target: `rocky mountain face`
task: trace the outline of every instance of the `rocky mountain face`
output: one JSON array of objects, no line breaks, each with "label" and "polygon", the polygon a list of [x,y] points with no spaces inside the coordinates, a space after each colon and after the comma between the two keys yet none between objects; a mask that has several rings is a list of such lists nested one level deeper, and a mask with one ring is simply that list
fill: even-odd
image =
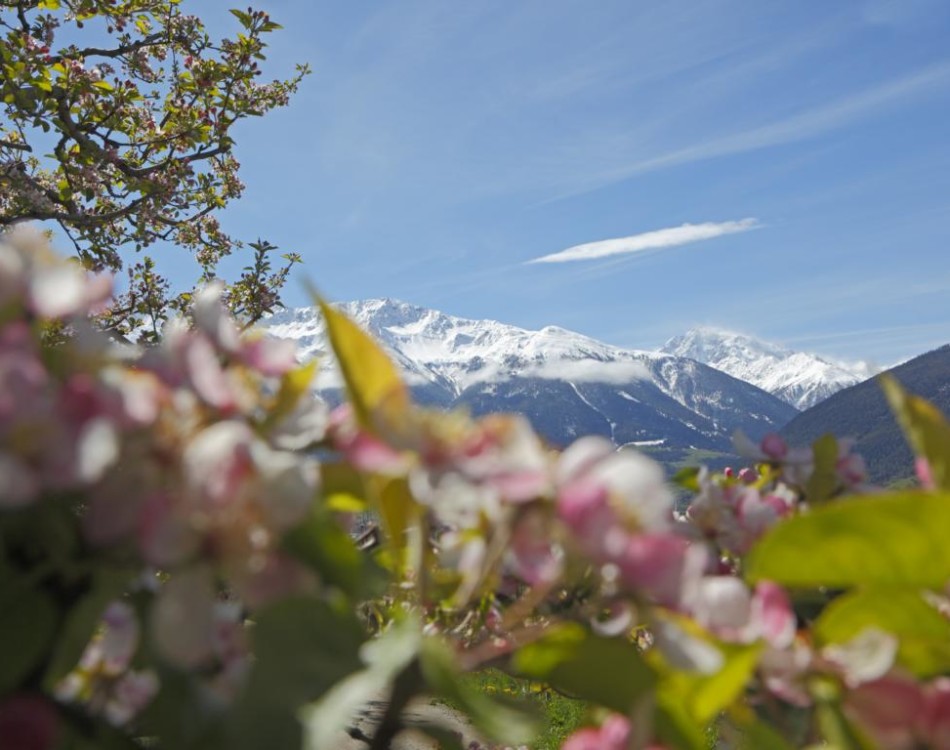
[{"label": "rocky mountain face", "polygon": [[[340,304],[340,308],[381,343],[401,368],[418,401],[432,406],[469,408],[476,415],[498,410],[524,413],[547,440],[560,447],[585,434],[605,435],[619,445],[633,444],[668,456],[691,450],[729,451],[731,433],[739,427],[755,438],[781,427],[797,413],[797,409],[756,386],[694,360],[672,354],[622,349],[551,325],[535,332],[489,320],[466,320],[386,298]],[[327,359],[316,386],[332,401],[337,397],[341,384],[328,355],[325,333],[319,314],[310,307],[277,312],[264,323],[272,335],[295,340],[304,358],[319,357]]]},{"label": "rocky mountain face", "polygon": [[866,363],[833,362],[812,354],[795,351],[742,334],[711,328],[695,328],[668,341],[660,351],[672,355],[694,359],[761,388],[800,410],[808,409],[833,394],[870,378],[877,371]]}]

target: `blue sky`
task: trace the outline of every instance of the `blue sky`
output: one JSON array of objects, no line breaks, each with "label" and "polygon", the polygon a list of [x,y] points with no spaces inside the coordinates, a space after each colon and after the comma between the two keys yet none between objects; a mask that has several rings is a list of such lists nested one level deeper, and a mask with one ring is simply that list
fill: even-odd
[{"label": "blue sky", "polygon": [[[306,264],[286,292],[288,304],[305,304],[304,275],[334,300],[387,296],[467,317],[488,317],[531,328],[557,324],[619,345],[649,348],[695,324],[715,324],[827,354],[889,363],[950,341],[950,4],[944,0],[688,0],[519,0],[394,0],[390,2],[272,0],[259,5],[286,27],[274,36],[267,72],[291,71],[294,62],[310,62],[315,70],[289,108],[241,126],[236,140],[248,192],[225,213],[224,224],[242,237],[262,236],[303,255]],[[225,18],[229,2],[202,0],[202,16]]]}]

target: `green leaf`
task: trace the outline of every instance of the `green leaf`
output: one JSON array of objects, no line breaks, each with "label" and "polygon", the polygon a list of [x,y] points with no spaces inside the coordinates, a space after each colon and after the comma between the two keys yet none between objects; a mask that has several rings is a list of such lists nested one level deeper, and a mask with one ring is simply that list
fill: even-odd
[{"label": "green leaf", "polygon": [[296,713],[302,706],[318,699],[339,682],[362,667],[359,651],[363,641],[362,627],[353,612],[334,609],[326,603],[312,598],[301,597],[282,601],[260,612],[251,631],[255,660],[247,687],[234,710],[231,730],[233,747],[250,750],[266,747],[283,748],[300,747],[303,732]]},{"label": "green leaf", "polygon": [[350,725],[360,709],[372,699],[384,697],[397,675],[411,664],[418,654],[421,642],[421,624],[416,618],[408,617],[392,624],[388,630],[375,640],[367,642],[361,650],[361,656],[367,666],[339,682],[318,701],[301,710],[301,719],[304,724],[306,750],[334,750],[339,744],[341,733]]},{"label": "green leaf", "polygon": [[176,671],[160,665],[157,669],[160,685],[160,690],[136,721],[143,735],[161,738],[161,746],[181,750],[231,750],[235,747],[226,742],[225,725],[219,712],[208,710],[208,689],[199,676]]},{"label": "green leaf", "polygon": [[907,393],[895,378],[885,373],[878,377],[890,405],[903,429],[910,445],[917,456],[922,456],[928,461],[936,488],[950,491],[950,425],[939,409],[923,398]]},{"label": "green leaf", "polygon": [[331,346],[337,358],[355,415],[362,426],[368,429],[378,429],[380,425],[394,427],[409,409],[408,393],[394,364],[373,339],[348,318],[321,299],[316,298],[326,322],[327,331]]},{"label": "green leaf", "polygon": [[657,696],[657,703],[653,717],[655,735],[667,745],[678,750],[708,750],[704,732],[704,727],[697,724],[695,720],[685,709],[675,696],[668,693],[662,693]]},{"label": "green leaf", "polygon": [[0,595],[0,694],[24,687],[23,682],[40,665],[47,654],[57,626],[58,613],[52,598],[42,590],[22,587],[4,582],[4,589]]},{"label": "green leaf", "polygon": [[738,750],[794,750],[793,746],[774,729],[763,721],[756,719],[749,721],[735,722],[740,732],[738,746]]},{"label": "green leaf", "polygon": [[514,669],[522,675],[543,681],[567,693],[625,714],[629,712],[638,699],[653,688],[656,682],[656,675],[643,661],[634,645],[621,638],[604,638],[591,633],[578,624],[569,623],[551,628],[542,638],[521,648],[515,653],[512,663]]},{"label": "green leaf", "polygon": [[475,727],[489,739],[508,744],[518,744],[531,743],[540,727],[539,719],[525,702],[517,706],[493,698],[477,690],[463,681],[450,650],[445,644],[433,637],[423,641],[420,657],[420,665],[425,682],[436,698],[440,697],[459,707],[472,721]]},{"label": "green leaf", "polygon": [[324,582],[338,587],[351,596],[365,597],[380,594],[384,584],[383,572],[369,557],[358,550],[349,535],[328,515],[314,512],[309,518],[286,534],[283,541],[284,550],[317,572]]},{"label": "green leaf", "polygon": [[55,648],[44,678],[44,684],[49,691],[62,678],[75,667],[95,632],[108,605],[123,593],[130,579],[129,572],[104,570],[99,572],[90,592],[79,601],[69,613],[57,637]]},{"label": "green leaf", "polygon": [[806,498],[813,506],[822,503],[831,498],[838,486],[838,480],[836,469],[838,458],[838,442],[833,434],[825,434],[813,443],[814,469],[806,484]]},{"label": "green leaf", "polygon": [[669,693],[698,724],[705,725],[741,696],[757,665],[762,648],[761,643],[747,646],[725,644],[715,644],[723,656],[723,665],[717,672],[707,675],[681,671],[671,671],[662,677],[661,692]]},{"label": "green leaf", "polygon": [[847,587],[860,585],[886,587],[940,588],[950,581],[950,546],[945,542],[950,525],[950,495],[904,491],[884,495],[850,498],[780,522],[767,533],[753,549],[746,562],[747,577],[750,581],[771,580],[793,587]]},{"label": "green leaf", "polygon": [[689,466],[679,469],[672,478],[672,481],[679,486],[692,492],[698,492],[700,488],[698,479],[701,469],[697,466]]},{"label": "green leaf", "polygon": [[831,602],[816,622],[813,631],[819,645],[848,642],[866,629],[873,627],[891,634],[899,640],[898,663],[920,676],[930,676],[950,671],[950,622],[923,598],[919,592],[889,589],[855,591],[837,598]]},{"label": "green leaf", "polygon": [[818,704],[817,711],[818,724],[825,739],[836,750],[876,750],[876,746],[856,727],[846,718],[839,704],[832,701]]},{"label": "green leaf", "polygon": [[251,15],[249,13],[236,9],[230,9],[230,13],[237,18],[244,28],[250,29],[253,23]]}]

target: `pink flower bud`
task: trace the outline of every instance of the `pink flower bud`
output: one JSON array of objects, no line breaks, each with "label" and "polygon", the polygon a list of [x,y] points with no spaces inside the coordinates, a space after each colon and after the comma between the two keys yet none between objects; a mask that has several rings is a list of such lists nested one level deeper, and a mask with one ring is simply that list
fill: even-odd
[{"label": "pink flower bud", "polygon": [[916,474],[922,486],[926,489],[932,490],[936,487],[933,476],[932,470],[929,462],[924,456],[918,456],[915,460],[915,468]]},{"label": "pink flower bud", "polygon": [[775,433],[770,433],[763,438],[760,446],[763,453],[768,457],[774,460],[779,461],[783,460],[786,456],[788,452],[788,446],[784,439],[779,435]]},{"label": "pink flower bud", "polygon": [[738,475],[738,479],[742,482],[747,484],[751,484],[757,481],[759,476],[757,472],[751,468],[747,467],[742,469],[741,469]]}]

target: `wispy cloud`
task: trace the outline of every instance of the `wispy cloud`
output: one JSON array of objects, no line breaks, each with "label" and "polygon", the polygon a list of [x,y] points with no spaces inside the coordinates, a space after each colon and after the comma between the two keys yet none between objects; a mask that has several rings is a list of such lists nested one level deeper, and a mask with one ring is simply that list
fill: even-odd
[{"label": "wispy cloud", "polygon": [[727,235],[749,231],[762,226],[754,217],[739,220],[714,223],[689,224],[656,230],[626,237],[586,243],[570,247],[561,251],[527,261],[528,264],[543,263],[556,263],[593,260],[619,255],[637,253],[649,250],[669,248]]},{"label": "wispy cloud", "polygon": [[718,137],[611,168],[587,179],[587,184],[544,201],[542,205],[589,192],[643,174],[681,165],[751,152],[817,137],[892,108],[909,99],[945,88],[950,84],[950,61],[944,61],[824,105],[809,109],[771,123]]}]

